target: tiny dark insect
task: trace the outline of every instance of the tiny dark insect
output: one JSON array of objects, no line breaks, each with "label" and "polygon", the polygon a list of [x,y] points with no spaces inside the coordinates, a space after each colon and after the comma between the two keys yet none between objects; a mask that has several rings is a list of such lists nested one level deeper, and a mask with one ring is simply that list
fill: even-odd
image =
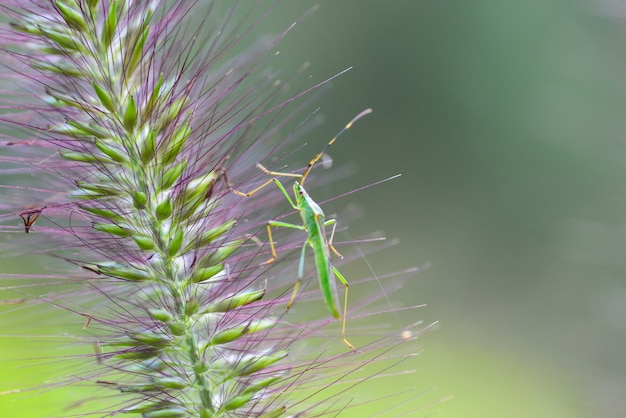
[{"label": "tiny dark insect", "polygon": [[46,207],[47,206],[41,207],[43,208],[29,210],[18,213],[18,214],[22,219],[24,223],[24,229],[26,234],[28,234],[31,227],[41,214]]}]

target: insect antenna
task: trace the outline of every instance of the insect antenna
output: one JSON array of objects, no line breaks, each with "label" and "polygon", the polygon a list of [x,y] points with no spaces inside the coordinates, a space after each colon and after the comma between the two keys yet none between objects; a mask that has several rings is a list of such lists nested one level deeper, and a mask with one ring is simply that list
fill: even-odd
[{"label": "insect antenna", "polygon": [[372,109],[368,108],[361,112],[357,115],[344,126],[326,145],[321,152],[316,155],[309,163],[302,175],[299,184],[303,185],[306,179],[313,167],[322,157],[326,151],[337,139],[340,136],[346,131],[351,128],[354,123],[362,117],[372,113]]}]

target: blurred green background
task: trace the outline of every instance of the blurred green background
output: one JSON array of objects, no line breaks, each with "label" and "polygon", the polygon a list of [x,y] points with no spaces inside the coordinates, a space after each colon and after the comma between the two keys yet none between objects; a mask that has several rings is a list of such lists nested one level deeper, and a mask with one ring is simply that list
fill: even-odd
[{"label": "blurred green background", "polygon": [[[626,218],[626,160],[623,112],[626,108],[624,47],[626,10],[617,2],[562,0],[491,1],[433,0],[324,0],[319,11],[299,24],[280,46],[280,63],[286,71],[311,60],[310,74],[319,81],[353,65],[317,102],[327,122],[306,140],[315,151],[356,113],[369,106],[375,110],[330,151],[336,167],[348,165],[357,174],[316,192],[329,197],[401,172],[403,177],[325,205],[326,213],[340,212],[353,204],[364,209],[365,215],[350,224],[350,239],[380,230],[389,238],[400,238],[400,245],[367,257],[379,274],[430,262],[433,267],[413,278],[403,290],[389,297],[399,305],[428,304],[401,321],[440,321],[439,329],[420,338],[419,345],[425,350],[406,367],[417,371],[413,374],[373,382],[361,389],[375,396],[416,387],[415,409],[451,396],[450,400],[416,412],[414,416],[465,417],[622,417],[626,408]],[[274,14],[278,32],[289,16],[298,16],[314,2],[301,0],[283,3]],[[369,274],[364,261],[342,267],[347,279]],[[355,409],[340,416],[368,417],[367,409]],[[4,344],[0,354],[15,358],[16,349]],[[387,417],[397,416],[389,400]],[[8,406],[8,398],[0,398],[0,405]]]}]

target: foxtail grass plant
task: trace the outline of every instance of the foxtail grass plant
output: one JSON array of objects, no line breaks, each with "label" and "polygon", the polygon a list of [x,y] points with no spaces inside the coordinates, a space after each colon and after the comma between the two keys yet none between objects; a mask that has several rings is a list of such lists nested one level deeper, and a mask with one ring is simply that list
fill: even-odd
[{"label": "foxtail grass plant", "polygon": [[[27,311],[43,304],[37,312],[60,311],[65,315],[58,339],[69,352],[55,360],[68,362],[58,380],[41,382],[32,393],[21,387],[3,387],[0,398],[28,393],[35,398],[48,389],[90,387],[90,395],[66,414],[108,416],[125,413],[147,417],[259,417],[339,415],[346,407],[373,399],[357,397],[358,384],[410,357],[416,346],[405,352],[397,346],[408,346],[424,328],[416,321],[411,330],[395,324],[385,330],[371,320],[385,292],[354,300],[348,308],[348,332],[357,352],[341,344],[336,320],[320,309],[314,319],[302,320],[295,312],[284,312],[296,277],[297,263],[288,250],[303,245],[298,231],[286,231],[278,241],[281,256],[272,265],[260,265],[269,257],[265,224],[288,210],[274,189],[247,199],[231,191],[253,188],[268,178],[254,166],[259,161],[278,167],[286,146],[306,131],[310,93],[327,82],[310,82],[301,71],[282,81],[272,63],[278,42],[293,28],[292,24],[275,36],[260,36],[263,22],[275,6],[253,1],[6,0],[0,5],[10,21],[2,27],[3,99],[1,231],[5,236],[3,254],[48,264],[45,274],[4,275],[4,290],[14,292],[14,298],[4,300],[3,318],[28,318]],[[312,287],[298,295],[295,306],[321,302],[319,290]],[[387,289],[399,288],[411,272],[386,276]],[[84,408],[94,400],[93,410]]]}]

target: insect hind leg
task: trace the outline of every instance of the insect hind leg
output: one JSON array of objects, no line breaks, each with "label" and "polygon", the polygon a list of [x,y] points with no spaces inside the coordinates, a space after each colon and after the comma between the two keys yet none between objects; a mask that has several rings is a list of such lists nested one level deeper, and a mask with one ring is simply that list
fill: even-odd
[{"label": "insect hind leg", "polygon": [[337,249],[334,247],[333,242],[335,232],[337,224],[336,219],[331,219],[324,222],[324,226],[333,225],[329,241],[328,242],[328,246],[335,255],[341,259],[344,259],[343,255],[339,253]]},{"label": "insect hind leg", "polygon": [[345,286],[344,306],[343,311],[342,325],[341,336],[342,342],[355,352],[356,348],[345,338],[346,325],[347,317],[347,312],[348,294],[349,286],[347,281],[339,271],[333,266],[333,271],[338,280]]}]

